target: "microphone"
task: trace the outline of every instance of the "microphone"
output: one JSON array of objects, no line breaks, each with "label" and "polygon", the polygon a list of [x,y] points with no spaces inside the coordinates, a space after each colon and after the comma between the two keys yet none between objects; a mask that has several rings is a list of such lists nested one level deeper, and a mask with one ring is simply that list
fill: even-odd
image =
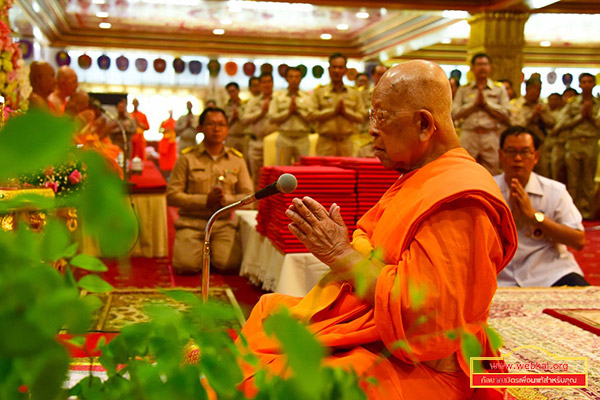
[{"label": "microphone", "polygon": [[240,200],[241,205],[246,205],[273,195],[280,193],[292,193],[296,189],[297,185],[297,180],[294,175],[287,173],[280,175],[277,181],[263,188],[255,193],[248,196]]}]

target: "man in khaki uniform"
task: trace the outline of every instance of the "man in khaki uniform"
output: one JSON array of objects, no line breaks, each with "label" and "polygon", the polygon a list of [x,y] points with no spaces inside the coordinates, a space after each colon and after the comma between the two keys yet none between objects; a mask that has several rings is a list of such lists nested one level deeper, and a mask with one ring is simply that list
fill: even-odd
[{"label": "man in khaki uniform", "polygon": [[235,82],[231,82],[226,85],[226,87],[229,97],[223,108],[227,115],[229,126],[229,133],[226,142],[227,146],[235,148],[239,151],[246,157],[248,157],[249,129],[242,120],[246,104],[239,96],[240,90],[239,85]]},{"label": "man in khaki uniform", "polygon": [[499,147],[499,137],[504,124],[509,125],[509,100],[505,87],[500,83],[495,83],[489,78],[491,71],[490,57],[483,53],[478,53],[471,58],[471,70],[475,78],[475,82],[459,87],[453,100],[452,117],[456,122],[462,119],[461,145],[483,166],[495,176],[499,169],[498,151]]},{"label": "man in khaki uniform", "polygon": [[[204,231],[207,221],[214,212],[223,207],[237,201],[253,192],[253,187],[242,153],[232,148],[224,146],[229,127],[225,112],[218,108],[206,108],[199,117],[200,129],[204,134],[204,141],[196,146],[186,149],[177,160],[167,187],[167,205],[179,207],[179,217],[175,222],[176,235],[174,244],[172,265],[177,274],[200,273],[202,266]],[[219,271],[233,272],[240,267],[242,253],[237,232],[237,226],[227,217],[215,222],[211,234],[211,265]]]},{"label": "man in khaki uniform", "polygon": [[301,157],[309,155],[310,145],[308,137],[312,130],[307,119],[310,109],[311,100],[309,95],[305,92],[299,89],[302,76],[301,70],[297,67],[289,67],[286,72],[286,80],[288,83],[288,89],[276,92],[274,95],[269,107],[268,116],[271,122],[277,125],[279,134],[276,142],[277,154],[277,161],[278,165],[290,165]]},{"label": "man in khaki uniform", "polygon": [[550,149],[550,166],[551,178],[566,185],[566,169],[565,160],[566,152],[565,147],[566,141],[569,131],[567,130],[558,131],[557,129],[558,123],[562,118],[561,114],[564,109],[565,102],[559,93],[552,93],[548,98],[548,106],[552,115],[555,119],[556,123],[555,127],[549,131],[545,141],[547,148]]},{"label": "man in khaki uniform", "polygon": [[249,126],[251,131],[248,155],[248,160],[250,168],[250,173],[255,184],[258,182],[259,169],[263,166],[264,137],[276,131],[278,126],[271,122],[267,115],[273,94],[273,78],[271,74],[263,72],[260,76],[261,95],[250,100],[248,103],[243,116],[242,121]]},{"label": "man in khaki uniform", "polygon": [[316,130],[319,134],[316,151],[317,155],[324,156],[352,156],[353,150],[353,142],[351,136],[358,133],[359,124],[365,121],[367,114],[360,94],[356,89],[343,85],[343,78],[347,70],[346,64],[348,59],[340,53],[334,53],[329,59],[329,72],[331,83],[317,88],[313,92],[311,101],[313,106],[308,116],[309,121],[315,123]]},{"label": "man in khaki uniform", "polygon": [[545,177],[551,178],[550,163],[551,146],[551,140],[547,142],[547,137],[549,133],[555,125],[556,121],[548,106],[539,100],[541,89],[541,81],[536,78],[530,78],[526,83],[526,91],[525,95],[511,102],[511,124],[526,127],[534,133],[539,138],[542,143],[539,148],[539,158],[534,170],[537,173]]},{"label": "man in khaki uniform", "polygon": [[565,161],[567,169],[567,188],[576,205],[582,214],[583,218],[588,219],[593,217],[594,181],[599,150],[598,141],[600,137],[600,100],[591,95],[595,84],[595,77],[588,73],[582,73],[579,77],[579,85],[582,90],[581,94],[568,102],[562,114],[562,119],[558,122],[557,130],[570,130],[565,147],[566,153]]},{"label": "man in khaki uniform", "polygon": [[178,137],[178,142],[177,147],[179,154],[183,150],[191,146],[196,146],[196,139],[197,131],[196,126],[197,118],[192,111],[193,105],[189,100],[186,104],[187,110],[188,112],[186,114],[179,117],[176,122],[175,127],[176,136]]}]

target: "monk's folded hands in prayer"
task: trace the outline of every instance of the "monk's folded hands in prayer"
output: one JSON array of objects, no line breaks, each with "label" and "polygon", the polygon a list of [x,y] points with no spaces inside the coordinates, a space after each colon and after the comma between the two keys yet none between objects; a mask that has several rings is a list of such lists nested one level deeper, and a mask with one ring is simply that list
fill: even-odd
[{"label": "monk's folded hands in prayer", "polygon": [[[342,218],[339,205],[333,203],[328,211],[317,201],[309,197],[304,197],[303,199],[295,198],[285,214],[293,221],[288,226],[290,230],[307,248],[313,254],[322,262],[330,267],[338,279],[351,281],[355,273],[352,269],[360,263],[366,261],[362,255],[351,247],[348,230]],[[379,271],[373,265],[373,271],[368,272],[370,285],[374,286]],[[367,292],[367,301],[369,294]]]}]

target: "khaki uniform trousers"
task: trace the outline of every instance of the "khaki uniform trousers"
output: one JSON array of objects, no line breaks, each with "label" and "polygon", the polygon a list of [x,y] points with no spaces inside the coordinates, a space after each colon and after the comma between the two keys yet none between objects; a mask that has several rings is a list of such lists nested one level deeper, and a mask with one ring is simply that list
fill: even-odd
[{"label": "khaki uniform trousers", "polygon": [[575,138],[567,140],[566,147],[566,155],[565,160],[567,171],[567,188],[577,207],[584,218],[588,219],[592,218],[592,203],[595,198],[595,177],[599,147],[597,138]]},{"label": "khaki uniform trousers", "polygon": [[257,185],[259,176],[259,172],[264,163],[264,143],[263,139],[252,139],[249,143],[248,154],[247,159],[248,157],[249,171],[255,186]]},{"label": "khaki uniform trousers", "polygon": [[497,131],[490,130],[484,133],[478,133],[473,131],[463,130],[460,139],[462,147],[465,148],[474,159],[483,166],[493,175],[499,174],[499,161],[498,157],[499,143],[499,135]]},{"label": "khaki uniform trousers", "polygon": [[[202,268],[206,220],[187,218],[180,218],[174,224],[176,230],[174,243],[172,264],[174,271],[178,274],[193,274],[201,272]],[[242,257],[241,246],[237,227],[232,220],[217,220],[213,226],[210,239],[210,255],[211,267],[220,272],[237,272],[240,268]]]},{"label": "khaki uniform trousers", "polygon": [[539,157],[538,162],[534,169],[535,172],[547,178],[551,178],[551,143],[546,142],[550,138],[546,138],[539,148]]},{"label": "khaki uniform trousers", "polygon": [[310,149],[310,142],[308,137],[308,133],[289,134],[280,132],[276,141],[277,158],[276,161],[278,165],[290,165],[299,160],[301,156],[308,156]]},{"label": "khaki uniform trousers", "polygon": [[321,156],[338,156],[351,157],[353,154],[353,141],[351,135],[341,136],[327,136],[319,135],[316,146],[316,155]]}]

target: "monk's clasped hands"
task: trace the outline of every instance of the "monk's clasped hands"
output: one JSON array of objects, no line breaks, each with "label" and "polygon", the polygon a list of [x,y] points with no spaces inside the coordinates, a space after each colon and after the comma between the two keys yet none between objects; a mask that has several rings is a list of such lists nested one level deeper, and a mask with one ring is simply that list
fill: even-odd
[{"label": "monk's clasped hands", "polygon": [[320,203],[309,197],[305,197],[302,199],[294,198],[292,203],[286,211],[286,215],[293,221],[288,226],[290,230],[307,248],[312,253],[321,261],[332,268],[342,259],[352,252],[353,250],[350,244],[348,230],[341,216],[340,208],[336,203],[332,204],[328,212]]}]

